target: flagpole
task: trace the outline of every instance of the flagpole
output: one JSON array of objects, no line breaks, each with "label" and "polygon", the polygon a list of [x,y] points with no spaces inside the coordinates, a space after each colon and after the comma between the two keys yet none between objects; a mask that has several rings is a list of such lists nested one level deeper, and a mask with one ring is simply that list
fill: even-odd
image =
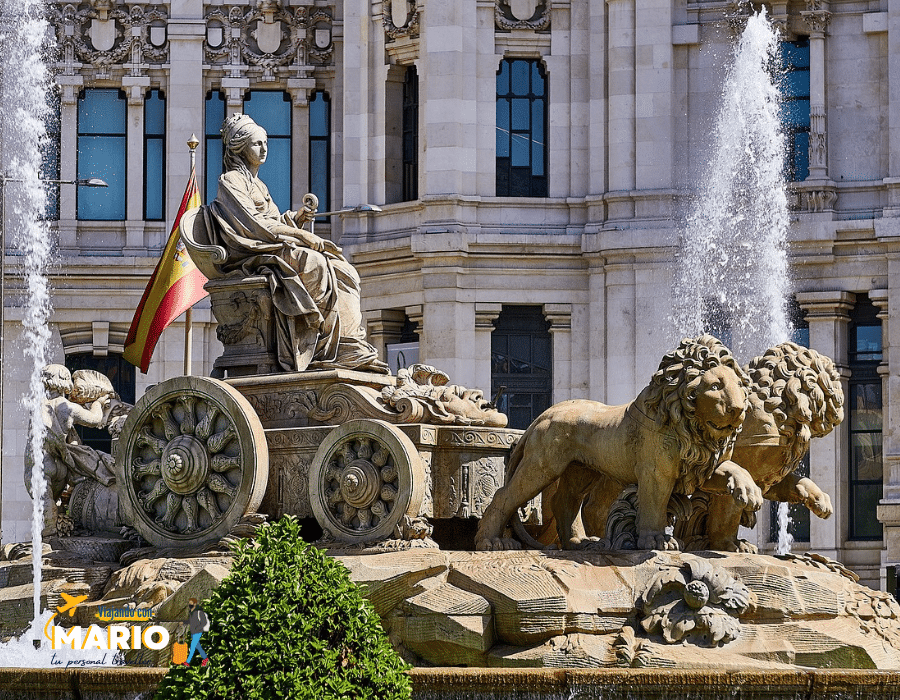
[{"label": "flagpole", "polygon": [[[189,307],[185,314],[184,369],[184,375],[189,376],[192,374],[191,351],[192,347],[192,307]],[[191,171],[193,174],[195,167],[195,151],[200,142],[193,133],[187,142],[190,152]],[[181,222],[176,222],[177,226]]]}]

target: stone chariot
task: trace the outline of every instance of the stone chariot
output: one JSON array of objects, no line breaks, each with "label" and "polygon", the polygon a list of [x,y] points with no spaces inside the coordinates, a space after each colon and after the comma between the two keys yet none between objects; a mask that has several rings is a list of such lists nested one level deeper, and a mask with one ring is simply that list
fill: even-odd
[{"label": "stone chariot", "polygon": [[431,535],[433,519],[479,518],[504,480],[505,457],[522,432],[505,428],[506,418],[476,392],[448,384],[445,373],[420,364],[393,376],[339,369],[277,373],[271,296],[266,277],[224,276],[215,265],[226,257],[224,249],[210,243],[198,209],[182,219],[183,239],[195,264],[204,272],[224,351],[215,364],[212,377],[184,376],[168,379],[145,392],[129,415],[115,447],[120,506],[128,522],[151,544],[161,547],[201,548],[227,537],[245,519],[259,513],[275,519],[285,514],[318,520],[326,540],[353,546],[399,539],[398,548]]}]

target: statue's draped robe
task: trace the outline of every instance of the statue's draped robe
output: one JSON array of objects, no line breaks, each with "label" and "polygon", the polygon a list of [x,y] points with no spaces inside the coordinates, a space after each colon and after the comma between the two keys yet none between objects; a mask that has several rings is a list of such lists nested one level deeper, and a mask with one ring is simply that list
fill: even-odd
[{"label": "statue's draped robe", "polygon": [[217,197],[208,207],[208,230],[212,242],[225,248],[228,256],[221,268],[225,274],[240,273],[245,276],[263,275],[267,277],[276,313],[277,358],[285,372],[336,367],[386,373],[386,366],[377,360],[377,350],[366,342],[360,309],[360,280],[354,268],[343,257],[326,252],[321,253],[280,239],[278,235],[297,231],[295,223],[287,214],[282,216],[261,179],[235,170],[220,176]]}]

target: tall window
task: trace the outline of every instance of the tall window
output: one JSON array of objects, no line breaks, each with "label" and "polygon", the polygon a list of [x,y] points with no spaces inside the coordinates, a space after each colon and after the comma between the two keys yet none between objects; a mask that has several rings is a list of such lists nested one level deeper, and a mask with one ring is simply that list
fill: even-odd
[{"label": "tall window", "polygon": [[275,203],[282,212],[291,208],[291,107],[290,94],[286,92],[253,90],[248,93],[243,105],[244,112],[266,130],[268,138],[268,151],[266,161],[260,168],[259,176],[266,184]]},{"label": "tall window", "polygon": [[784,71],[782,117],[787,142],[785,167],[787,180],[800,181],[806,179],[809,173],[810,98],[810,51],[808,38],[802,38],[795,41],[786,41],[781,43],[781,52]]},{"label": "tall window", "polygon": [[159,89],[154,89],[147,93],[144,103],[144,220],[165,220],[164,198],[165,194],[165,98]]},{"label": "tall window", "polygon": [[327,211],[331,210],[330,195],[330,169],[331,151],[330,128],[330,99],[327,93],[320,91],[315,91],[309,104],[309,175],[310,191],[318,197],[319,203],[319,211]]},{"label": "tall window", "polygon": [[404,202],[418,199],[418,81],[417,70],[413,65],[406,69],[403,92],[402,133],[402,196]]},{"label": "tall window", "polygon": [[851,314],[849,333],[849,360],[850,370],[848,410],[850,441],[849,470],[849,540],[882,540],[882,524],[877,520],[876,509],[883,492],[882,441],[882,382],[876,370],[882,359],[882,331],[876,308],[866,296],[858,295],[856,304]]},{"label": "tall window", "polygon": [[[108,377],[122,401],[131,404],[135,404],[135,367],[126,361],[118,354],[110,354],[106,356],[96,356],[91,353],[78,353],[65,356],[65,366],[72,372],[82,369],[95,370]],[[76,430],[83,443],[103,452],[111,453],[111,436],[107,430],[76,426]]]},{"label": "tall window", "polygon": [[214,90],[207,93],[205,108],[205,134],[204,138],[205,152],[205,202],[209,203],[215,199],[218,188],[218,179],[222,172],[222,164],[223,156],[221,130],[225,117],[225,97],[223,91]]},{"label": "tall window", "polygon": [[549,326],[540,306],[504,306],[492,334],[492,396],[496,396],[501,387],[505,387],[497,407],[509,417],[509,428],[524,429],[539,415],[550,406],[552,395],[552,356]]},{"label": "tall window", "polygon": [[546,135],[547,113],[546,78],[541,61],[536,59],[502,59],[497,76],[496,134],[496,196],[546,197],[548,192]]},{"label": "tall window", "polygon": [[77,188],[77,218],[83,220],[124,220],[126,215],[126,97],[122,91],[114,89],[85,89],[78,99],[78,135],[77,178],[82,179],[97,177],[108,182],[108,188]]}]

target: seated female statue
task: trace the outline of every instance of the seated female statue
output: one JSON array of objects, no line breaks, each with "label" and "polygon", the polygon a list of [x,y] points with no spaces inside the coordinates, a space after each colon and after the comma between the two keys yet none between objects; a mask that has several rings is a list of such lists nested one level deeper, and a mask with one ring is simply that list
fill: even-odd
[{"label": "seated female statue", "polygon": [[264,275],[268,277],[275,309],[278,363],[286,372],[337,367],[362,371],[388,373],[387,366],[377,359],[377,350],[366,342],[360,307],[360,278],[339,247],[301,227],[304,217],[296,211],[279,212],[258,172],[267,155],[267,133],[248,116],[236,113],[225,120],[221,131],[224,145],[223,174],[219,179],[217,197],[207,208],[211,217],[210,237],[227,251],[227,261],[220,267],[224,273],[242,272],[245,276]]}]

